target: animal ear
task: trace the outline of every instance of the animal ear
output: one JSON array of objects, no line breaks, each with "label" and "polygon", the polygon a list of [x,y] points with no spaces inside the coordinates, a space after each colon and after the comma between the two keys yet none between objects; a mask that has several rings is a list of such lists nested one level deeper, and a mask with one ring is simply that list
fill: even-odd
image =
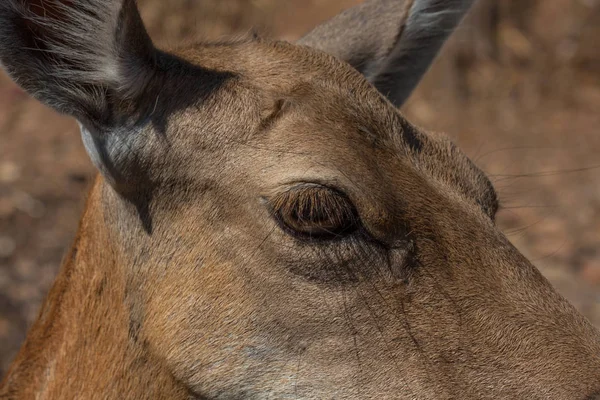
[{"label": "animal ear", "polygon": [[11,77],[27,91],[39,100],[61,112],[74,116],[84,123],[101,123],[113,99],[134,98],[142,89],[151,76],[156,52],[139,16],[134,0],[2,0],[0,7],[0,62]]},{"label": "animal ear", "polygon": [[[154,76],[158,54],[145,30],[134,0],[0,0],[0,64],[15,81],[34,97],[58,111],[76,117],[80,123],[86,147],[97,167],[114,182],[119,179],[116,163],[123,161],[128,155],[114,153],[117,142],[124,142],[116,134],[132,136],[132,132],[123,128],[125,119],[134,114],[140,98],[148,93],[148,87]],[[128,139],[129,151],[133,141]]]},{"label": "animal ear", "polygon": [[298,41],[298,43],[325,51],[349,63],[359,71],[397,106],[402,106],[430,66],[444,43],[469,9],[474,0],[368,0],[363,3],[342,13],[316,28]]}]

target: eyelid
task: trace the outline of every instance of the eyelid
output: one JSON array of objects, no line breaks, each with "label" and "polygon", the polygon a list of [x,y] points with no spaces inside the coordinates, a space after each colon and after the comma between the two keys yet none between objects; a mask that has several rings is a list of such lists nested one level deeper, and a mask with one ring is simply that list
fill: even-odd
[{"label": "eyelid", "polygon": [[[325,241],[348,236],[362,226],[356,208],[347,195],[338,189],[312,182],[302,182],[268,198],[262,197],[269,207],[271,215],[285,232],[299,238]],[[299,209],[293,208],[305,205],[309,207],[316,206],[309,201],[322,200],[316,194],[306,193],[312,190],[330,193],[329,195],[338,197],[330,204],[333,206],[332,217],[340,217],[339,224],[331,219],[332,223],[328,226],[327,219],[320,221],[315,220],[311,226],[311,221],[294,220],[294,216]],[[327,216],[331,210],[324,209],[322,210],[314,209],[316,217],[319,211],[323,211],[323,216]],[[299,198],[304,195],[314,197],[307,199]],[[297,197],[291,192],[298,192]],[[285,206],[290,206],[286,213]],[[286,202],[293,202],[293,204],[286,204]],[[328,196],[323,192],[321,195]],[[300,210],[301,213],[307,210]],[[303,205],[302,200],[306,200]],[[282,203],[277,204],[278,200]]]}]

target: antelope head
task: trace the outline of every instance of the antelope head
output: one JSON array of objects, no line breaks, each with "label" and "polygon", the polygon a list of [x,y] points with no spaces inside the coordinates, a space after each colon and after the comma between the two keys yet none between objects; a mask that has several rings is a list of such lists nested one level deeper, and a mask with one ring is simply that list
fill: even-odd
[{"label": "antelope head", "polygon": [[86,149],[100,173],[92,189],[75,243],[29,337],[0,389],[2,398],[55,398],[342,399],[594,399],[600,389],[600,335],[508,241],[493,222],[499,201],[487,177],[444,136],[429,134],[409,123],[398,111],[447,38],[469,8],[473,0],[369,0],[322,25],[294,44],[257,38],[198,44],[166,51],[156,49],[147,34],[133,0],[2,0],[0,7],[0,62],[11,77],[40,101],[78,120]]}]

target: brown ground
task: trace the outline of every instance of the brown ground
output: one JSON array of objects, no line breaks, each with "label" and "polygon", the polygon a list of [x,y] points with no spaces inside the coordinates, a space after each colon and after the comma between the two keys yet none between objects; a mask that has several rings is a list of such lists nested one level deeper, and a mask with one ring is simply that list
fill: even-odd
[{"label": "brown ground", "polygon": [[[600,36],[600,0],[481,0],[479,6],[455,36],[404,111],[411,119],[425,128],[448,132],[494,180],[504,204],[498,222],[513,241],[585,315],[600,327],[600,157],[600,53],[597,41]],[[74,235],[86,188],[94,172],[83,150],[74,121],[57,115],[24,95],[4,76],[0,74],[0,377],[15,353],[55,276],[60,260]],[[250,27],[291,40],[315,24],[356,0],[140,0],[144,18],[157,42],[166,46],[202,36],[213,38],[234,32],[247,32]]]}]

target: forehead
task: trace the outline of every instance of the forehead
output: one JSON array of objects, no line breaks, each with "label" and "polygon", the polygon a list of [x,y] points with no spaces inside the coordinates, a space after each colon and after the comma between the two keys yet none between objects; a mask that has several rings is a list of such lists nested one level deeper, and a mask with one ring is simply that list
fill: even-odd
[{"label": "forehead", "polygon": [[[192,63],[214,71],[230,73],[233,78],[219,96],[235,108],[244,106],[245,112],[258,113],[258,118],[268,119],[272,112],[279,118],[284,115],[291,121],[295,115],[307,130],[327,127],[328,131],[352,131],[375,141],[386,140],[401,133],[406,122],[400,115],[395,107],[368,82],[365,77],[349,65],[327,54],[308,47],[282,42],[257,39],[248,39],[235,42],[206,45],[202,43],[176,51],[178,56]],[[218,107],[220,112],[227,113],[226,108]],[[304,131],[305,137],[311,133]]]},{"label": "forehead", "polygon": [[[234,42],[227,42],[207,45],[199,44],[175,51],[178,56],[194,64],[210,70],[232,73],[238,78],[238,82],[248,85],[256,91],[274,96],[299,97],[306,99],[327,93],[330,102],[342,100],[349,102],[355,101],[363,108],[370,108],[388,112],[393,111],[394,107],[357,71],[348,64],[318,50],[285,42],[257,39],[248,39]],[[321,101],[326,100],[322,97],[315,100]],[[336,100],[330,97],[337,96]]]}]

